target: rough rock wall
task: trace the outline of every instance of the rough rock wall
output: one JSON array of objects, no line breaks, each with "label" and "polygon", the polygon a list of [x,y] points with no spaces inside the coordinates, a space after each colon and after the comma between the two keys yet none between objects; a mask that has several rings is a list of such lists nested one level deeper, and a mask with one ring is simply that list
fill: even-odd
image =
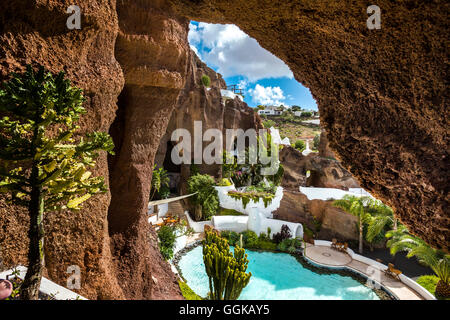
[{"label": "rough rock wall", "polygon": [[[223,144],[225,148],[226,134],[226,129],[243,129],[244,131],[251,128],[258,129],[262,128],[262,121],[258,114],[244,102],[237,98],[224,101],[221,95],[221,89],[226,89],[226,84],[221,75],[217,73],[200,60],[195,53],[191,50],[186,85],[180,95],[176,106],[173,112],[165,134],[161,139],[157,154],[155,160],[158,166],[162,166],[165,158],[169,156],[168,143],[171,139],[173,131],[177,129],[187,129],[191,134],[191,149],[193,152],[196,141],[194,134],[194,122],[197,121],[201,122],[203,135],[208,129],[219,129],[222,133]],[[196,164],[200,173],[209,174],[215,177],[221,177],[221,164],[206,164],[202,159],[201,163]],[[190,175],[190,165],[181,164],[181,177],[179,187],[180,193],[185,193],[186,189],[186,182]],[[208,75],[211,80],[211,86],[207,88],[201,84],[201,79],[202,75]],[[212,141],[203,141],[202,145],[204,150]]]},{"label": "rough rock wall", "polygon": [[274,218],[291,222],[296,222],[301,223],[315,234],[317,239],[328,240],[335,238],[346,241],[358,239],[357,218],[354,216],[340,209],[333,206],[331,201],[313,200],[309,200],[306,195],[298,191],[286,190],[280,203],[280,207],[274,212]]},{"label": "rough rock wall", "polygon": [[[122,71],[114,56],[114,45],[118,30],[115,1],[98,0],[77,2],[82,11],[82,29],[71,31],[66,28],[67,9],[74,1],[44,1],[12,0],[1,2],[0,19],[0,81],[4,81],[10,72],[23,70],[27,63],[40,63],[53,72],[64,70],[73,83],[83,89],[86,100],[84,104],[87,113],[79,123],[83,132],[97,130],[108,131],[115,116],[117,97],[122,89],[124,80]],[[81,273],[81,294],[91,298],[121,298],[125,297],[116,279],[109,242],[107,217],[110,193],[97,195],[85,205],[84,210],[76,213],[66,212],[53,212],[45,216],[46,238],[45,258],[47,276],[65,287],[68,276],[67,268],[72,265],[79,265]],[[0,199],[0,254],[3,259],[3,267],[7,268],[15,264],[26,264],[28,219],[27,213],[16,207],[8,206]],[[107,184],[111,183],[108,178],[107,155],[102,153],[93,174],[103,175]]]},{"label": "rough rock wall", "polygon": [[430,2],[381,0],[376,3],[381,9],[382,30],[369,30],[366,25],[368,1],[348,1],[302,0],[292,1],[226,0],[169,0],[179,14],[193,20],[215,23],[234,23],[270,51],[286,62],[293,72],[296,79],[308,87],[319,105],[321,122],[325,129],[332,148],[345,167],[358,179],[363,187],[395,209],[395,214],[414,233],[434,246],[448,251],[450,242],[449,191],[450,171],[448,167],[449,160],[448,57],[448,15],[450,3],[444,0]]},{"label": "rough rock wall", "polygon": [[121,259],[115,260],[119,278],[128,299],[167,299],[182,298],[176,280],[169,266],[162,258],[159,251],[154,230],[148,226],[146,213],[150,190],[153,163],[161,138],[164,134],[179,94],[185,84],[187,69],[189,46],[187,42],[188,20],[174,18],[162,2],[128,1],[118,2],[119,32],[116,44],[116,57],[124,71],[125,79],[125,86],[119,98],[119,110],[110,131],[116,146],[116,156],[110,157],[111,182],[110,186],[112,198],[108,218],[113,253]]},{"label": "rough rock wall", "polygon": [[[346,190],[353,188],[359,187],[357,182],[348,171],[344,169],[338,161],[323,157],[319,154],[315,153],[311,153],[306,156],[291,146],[284,146],[279,154],[281,162],[285,170],[282,182],[282,186],[290,190],[298,191],[300,186],[314,187],[335,188]],[[307,179],[306,174],[310,170],[310,175]]]}]

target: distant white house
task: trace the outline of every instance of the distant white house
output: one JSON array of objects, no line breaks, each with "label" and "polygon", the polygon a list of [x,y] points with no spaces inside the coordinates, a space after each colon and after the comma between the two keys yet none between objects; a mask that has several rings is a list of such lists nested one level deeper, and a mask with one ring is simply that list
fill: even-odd
[{"label": "distant white house", "polygon": [[261,115],[266,115],[270,116],[277,115],[281,115],[283,112],[283,107],[277,106],[266,106],[265,109],[261,110],[258,110],[258,114]]}]

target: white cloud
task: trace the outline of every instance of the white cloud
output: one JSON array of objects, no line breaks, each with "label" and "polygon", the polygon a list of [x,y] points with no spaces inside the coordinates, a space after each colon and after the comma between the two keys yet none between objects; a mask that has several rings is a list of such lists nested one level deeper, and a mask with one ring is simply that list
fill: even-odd
[{"label": "white cloud", "polygon": [[199,52],[198,53],[198,49],[193,45],[190,45],[191,50],[193,50],[195,54],[199,57],[200,60],[202,60],[202,58]]},{"label": "white cloud", "polygon": [[293,74],[285,63],[259,45],[255,39],[251,38],[234,25],[227,25],[200,23],[197,26],[191,23],[188,37],[190,43],[199,49],[205,63],[216,68],[224,77],[230,77],[240,75],[245,77],[251,82],[255,82],[260,79],[267,78],[275,78],[284,77],[293,78]]},{"label": "white cloud", "polygon": [[237,85],[238,88],[243,90],[247,90],[246,89],[248,85],[248,81],[246,80],[240,80]]},{"label": "white cloud", "polygon": [[255,103],[265,105],[279,105],[284,104],[283,101],[285,98],[283,91],[280,87],[269,87],[271,86],[265,87],[257,84],[254,89],[249,89],[248,91],[252,98]]}]

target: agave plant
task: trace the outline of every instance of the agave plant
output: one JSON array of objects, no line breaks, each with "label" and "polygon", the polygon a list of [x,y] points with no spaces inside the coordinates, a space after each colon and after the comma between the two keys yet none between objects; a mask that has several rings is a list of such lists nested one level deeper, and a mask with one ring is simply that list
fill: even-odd
[{"label": "agave plant", "polygon": [[394,255],[398,252],[403,251],[407,252],[407,257],[410,258],[414,256],[422,263],[430,267],[439,279],[435,292],[436,296],[446,298],[450,297],[450,255],[444,253],[443,251],[435,249],[431,247],[421,239],[409,234],[407,228],[401,224],[397,230],[393,230],[386,233],[386,237],[389,238],[387,245],[390,249],[391,254]]},{"label": "agave plant", "polygon": [[371,202],[371,198],[366,196],[361,197],[350,195],[345,195],[342,199],[333,201],[333,205],[340,208],[349,213],[359,218],[359,253],[363,253],[363,227],[365,223],[368,223],[371,217],[368,211]]}]

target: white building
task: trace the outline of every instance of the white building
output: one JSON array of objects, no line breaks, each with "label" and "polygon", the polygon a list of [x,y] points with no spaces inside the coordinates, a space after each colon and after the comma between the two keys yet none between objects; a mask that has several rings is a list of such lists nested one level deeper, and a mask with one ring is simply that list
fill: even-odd
[{"label": "white building", "polygon": [[281,115],[283,112],[283,108],[279,106],[266,106],[265,109],[261,110],[258,110],[258,114],[261,115],[267,115],[271,116],[276,115]]}]

